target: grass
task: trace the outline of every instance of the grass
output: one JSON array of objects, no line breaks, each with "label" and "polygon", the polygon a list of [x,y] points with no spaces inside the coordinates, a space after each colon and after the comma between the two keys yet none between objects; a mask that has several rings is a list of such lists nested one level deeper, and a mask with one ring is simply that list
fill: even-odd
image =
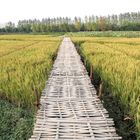
[{"label": "grass", "polygon": [[[127,132],[132,134],[132,133],[137,135],[137,139],[139,139],[140,135],[140,80],[140,39],[138,38],[108,38],[102,37],[104,38],[92,37],[72,37],[72,39],[76,45],[80,45],[80,52],[83,57],[85,58],[83,59],[89,63],[86,64],[90,65],[89,64],[93,66],[93,71],[95,78],[95,74],[99,76],[100,76],[105,92],[106,93],[110,93],[111,98],[115,100],[116,100],[119,105],[121,109],[121,118],[122,122],[126,122],[126,120],[131,120],[131,122],[134,122],[134,128],[132,125],[132,130],[129,126],[129,128],[125,130],[130,132]],[[131,138],[130,134],[129,136],[124,139],[126,139]]]},{"label": "grass", "polygon": [[32,133],[33,124],[34,120],[34,113],[28,110],[23,109],[15,106],[8,102],[4,100],[0,100],[0,140],[24,140],[29,138]]}]

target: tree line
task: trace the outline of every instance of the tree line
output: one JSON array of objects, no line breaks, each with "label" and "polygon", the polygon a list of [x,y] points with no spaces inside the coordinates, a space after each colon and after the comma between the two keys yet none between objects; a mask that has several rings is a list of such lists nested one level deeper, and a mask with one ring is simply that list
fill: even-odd
[{"label": "tree line", "polygon": [[10,22],[7,23],[5,27],[1,28],[0,27],[0,32],[12,33],[13,32],[23,32],[27,33],[34,32],[32,33],[49,32],[69,32],[88,31],[110,31],[108,30],[117,31],[140,31],[140,12],[133,12],[129,13],[125,13],[117,15],[99,16],[93,16],[95,15],[89,16],[85,16],[85,18],[83,19],[79,17],[74,17],[76,18],[72,19],[68,17],[47,18],[44,18],[41,20],[36,19],[32,20],[31,19],[27,20],[20,20],[16,26],[15,25],[14,23]]}]

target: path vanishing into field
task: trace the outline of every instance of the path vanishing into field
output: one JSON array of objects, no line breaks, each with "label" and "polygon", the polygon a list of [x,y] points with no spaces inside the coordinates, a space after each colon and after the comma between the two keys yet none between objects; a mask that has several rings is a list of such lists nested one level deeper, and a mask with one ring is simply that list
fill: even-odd
[{"label": "path vanishing into field", "polygon": [[115,140],[122,139],[116,133],[114,125],[113,119],[109,117],[108,113],[97,96],[94,86],[93,86],[86,70],[80,59],[80,57],[75,48],[73,43],[71,42],[70,38],[64,38],[60,46],[57,57],[54,64],[50,75],[43,92],[40,100],[41,106],[37,113],[36,120],[34,127],[33,134],[29,140],[71,140],[69,139],[78,140]]}]

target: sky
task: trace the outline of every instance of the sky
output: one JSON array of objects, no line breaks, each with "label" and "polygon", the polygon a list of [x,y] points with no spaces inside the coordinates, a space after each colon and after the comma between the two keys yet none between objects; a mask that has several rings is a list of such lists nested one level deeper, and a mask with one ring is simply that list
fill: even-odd
[{"label": "sky", "polygon": [[0,24],[7,23],[5,22],[11,21],[17,23],[18,20],[29,19],[33,19],[35,18],[40,19],[48,17],[59,17],[57,16],[65,17],[69,17],[73,18],[74,16],[85,17],[83,16],[95,15],[102,16],[110,14],[117,14],[127,12],[136,12],[140,11],[140,0],[0,0]]}]

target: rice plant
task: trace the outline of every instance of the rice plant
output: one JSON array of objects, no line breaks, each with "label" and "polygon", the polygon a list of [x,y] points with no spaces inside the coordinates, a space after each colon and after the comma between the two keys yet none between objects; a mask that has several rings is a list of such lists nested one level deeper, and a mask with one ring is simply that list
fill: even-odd
[{"label": "rice plant", "polygon": [[0,36],[0,98],[2,98],[6,99],[15,104],[19,106],[26,107],[32,107],[37,104],[38,99],[40,96],[45,84],[45,82],[47,79],[50,71],[53,64],[53,59],[57,52],[57,51],[61,38],[57,37],[42,36],[38,35],[34,36],[30,35],[2,35],[4,36]]},{"label": "rice plant", "polygon": [[93,71],[96,71],[100,76],[104,84],[108,84],[110,91],[114,97],[118,99],[122,106],[124,113],[124,117],[126,116],[134,120],[137,134],[139,137],[140,131],[140,38],[108,38],[102,37],[104,38],[90,37],[72,37],[73,42],[76,44],[80,44],[81,55],[83,55],[84,59],[90,63],[93,67]]}]

